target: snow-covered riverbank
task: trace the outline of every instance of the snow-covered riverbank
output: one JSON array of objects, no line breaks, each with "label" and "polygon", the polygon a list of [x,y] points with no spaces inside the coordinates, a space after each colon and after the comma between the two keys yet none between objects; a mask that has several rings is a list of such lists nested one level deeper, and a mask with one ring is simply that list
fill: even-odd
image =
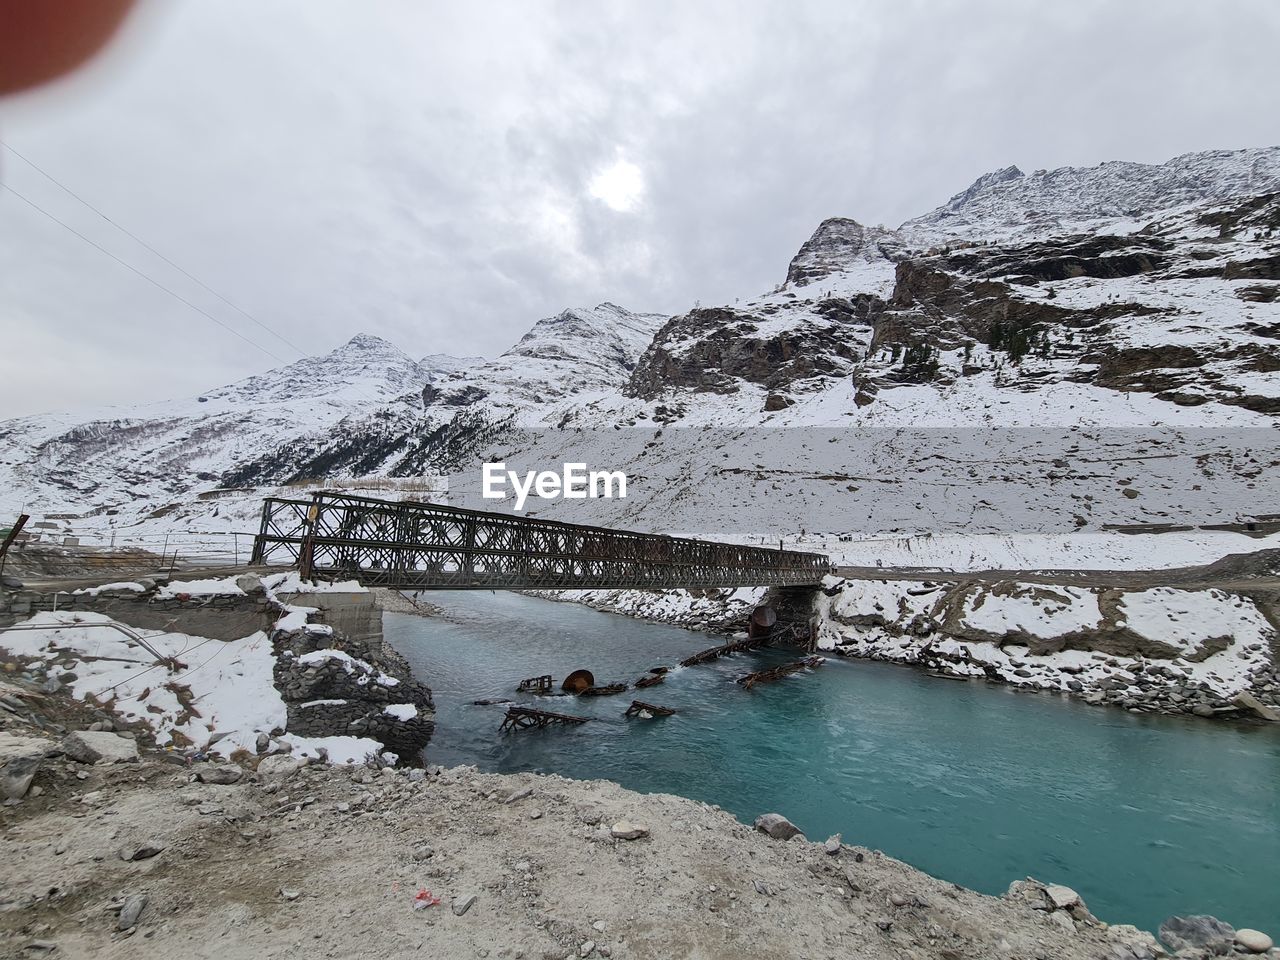
[{"label": "snow-covered riverbank", "polygon": [[1108,703],[1134,710],[1280,719],[1280,689],[1275,668],[1276,630],[1252,599],[1217,589],[1186,590],[1161,587],[1135,591],[1013,581],[943,584],[925,580],[851,580],[830,578],[818,599],[821,648],[850,656],[916,665],[957,677],[982,677],[1024,687],[1075,694],[1092,703]]},{"label": "snow-covered riverbank", "polygon": [[[1277,628],[1259,602],[1241,593],[1207,587],[1188,589],[1160,586],[1138,589],[1008,580],[865,579],[831,577],[815,600],[819,647],[842,655],[917,666],[959,678],[982,678],[1027,688],[1059,692],[1132,710],[1192,714],[1203,717],[1280,718]],[[742,630],[752,608],[767,598],[765,588],[735,590],[611,590],[543,592],[547,598],[583,603],[597,609],[690,628],[729,631]]]}]

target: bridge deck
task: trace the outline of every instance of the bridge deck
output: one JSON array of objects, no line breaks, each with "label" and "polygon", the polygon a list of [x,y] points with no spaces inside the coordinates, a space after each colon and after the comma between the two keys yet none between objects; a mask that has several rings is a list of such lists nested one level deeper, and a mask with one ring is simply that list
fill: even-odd
[{"label": "bridge deck", "polygon": [[324,491],[307,500],[266,499],[251,562],[256,565],[297,566],[305,576],[359,579],[364,584],[406,590],[441,589],[544,589],[728,587],[755,585],[814,585],[831,569],[828,558],[818,554],[671,537],[408,501],[395,502]]}]

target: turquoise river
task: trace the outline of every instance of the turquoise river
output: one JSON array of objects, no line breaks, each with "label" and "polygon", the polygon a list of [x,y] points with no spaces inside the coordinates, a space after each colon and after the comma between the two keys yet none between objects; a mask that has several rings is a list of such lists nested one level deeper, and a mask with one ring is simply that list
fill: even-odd
[{"label": "turquoise river", "polygon": [[[817,841],[839,832],[847,842],[877,848],[933,875],[995,895],[1025,875],[1074,887],[1102,920],[1153,929],[1171,913],[1204,913],[1280,935],[1280,730],[1129,713],[980,682],[942,680],[909,668],[832,658],[822,668],[746,692],[732,678],[785,658],[781,653],[744,654],[672,673],[662,686],[612,697],[538,699],[513,692],[520,678],[589,668],[600,683],[635,678],[721,640],[703,634],[510,593],[452,592],[427,595],[446,612],[437,618],[385,613],[385,634],[435,693],[438,726],[426,758],[440,764],[474,763],[484,770],[553,772],[581,779],[611,779],[637,791],[668,792],[719,805],[748,823],[761,812],[780,811]],[[595,719],[584,726],[499,735],[504,706],[473,706],[474,700],[505,697]],[[674,707],[680,713],[662,721],[626,721],[621,715],[633,697]]]}]

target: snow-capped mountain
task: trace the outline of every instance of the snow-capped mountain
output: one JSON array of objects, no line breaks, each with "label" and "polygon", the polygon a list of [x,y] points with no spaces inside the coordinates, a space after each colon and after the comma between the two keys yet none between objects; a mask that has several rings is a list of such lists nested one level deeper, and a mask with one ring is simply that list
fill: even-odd
[{"label": "snow-capped mountain", "polygon": [[433,353],[423,358],[419,364],[428,371],[429,377],[454,372],[471,368],[486,362],[484,357],[477,356],[467,357],[457,357],[443,353]]},{"label": "snow-capped mountain", "polygon": [[382,339],[361,333],[331,352],[192,397],[159,403],[21,418],[0,423],[0,477],[5,493],[3,507],[11,512],[25,507],[51,512],[81,513],[91,509],[121,509],[132,505],[142,512],[164,505],[169,497],[215,486],[228,467],[302,433],[325,432],[356,409],[394,408],[420,404],[420,390],[433,371]]},{"label": "snow-capped mountain", "polygon": [[624,383],[659,326],[667,319],[664,315],[635,313],[607,302],[592,308],[572,308],[537,322],[516,344],[495,359],[456,366],[432,376],[425,395],[427,406],[435,412],[481,404],[508,412],[536,407],[569,396],[614,390]]},{"label": "snow-capped mountain", "polygon": [[328,398],[330,407],[347,409],[361,400],[383,402],[420,391],[423,381],[453,367],[454,358],[429,357],[418,363],[389,341],[360,332],[344,345],[320,357],[304,358],[279,369],[202,394],[198,403],[277,403],[306,398]]},{"label": "snow-capped mountain", "polygon": [[1105,225],[1109,232],[1119,232],[1128,224],[1138,228],[1155,213],[1178,207],[1280,191],[1280,147],[1233,150],[1217,150],[1186,154],[1159,165],[1114,161],[1087,168],[1067,167],[1026,175],[1014,165],[989,173],[933,211],[903,224],[899,232],[916,244],[941,243],[956,237],[993,241],[1083,232]]},{"label": "snow-capped mountain", "polygon": [[[1003,423],[1112,422],[1258,422],[1223,408],[1236,407],[1268,417],[1278,413],[1276,279],[1280,279],[1280,149],[1192,154],[1159,167],[1117,163],[1026,178],[1012,168],[987,175],[940,210],[891,232],[839,218],[823,222],[792,261],[784,283],[770,294],[730,306],[695,310],[664,325],[638,366],[625,393],[644,400],[708,392],[736,398],[736,407],[776,411],[817,403],[829,418],[833,385],[841,379],[861,422],[966,423],[978,419]],[[1086,224],[1089,232],[1053,232],[1050,224]],[[1210,404],[1193,418],[1184,411]]]},{"label": "snow-capped mountain", "polygon": [[[80,514],[97,509],[149,512],[181,503],[182,497],[220,485],[294,479],[308,462],[354,436],[361,451],[344,464],[341,456],[326,457],[335,472],[345,465],[363,474],[391,466],[367,454],[371,435],[383,435],[403,453],[406,433],[416,433],[424,419],[437,426],[475,406],[483,410],[472,421],[500,420],[517,410],[537,409],[554,399],[615,392],[625,383],[642,349],[665,316],[633,313],[608,303],[593,308],[571,309],[537,323],[516,345],[496,359],[460,358],[437,354],[416,361],[384,339],[361,333],[334,351],[186,399],[138,406],[23,418],[0,423],[0,509],[15,511],[30,507],[53,513]],[[430,466],[418,459],[415,468]]]},{"label": "snow-capped mountain", "polygon": [[[559,458],[570,443],[596,446],[573,457],[629,470],[649,487],[618,516],[584,518],[673,530],[724,530],[733,509],[715,499],[731,485],[766,503],[782,489],[809,506],[778,523],[837,531],[871,520],[893,530],[911,521],[841,504],[872,475],[924,472],[937,449],[861,469],[853,462],[813,471],[797,494],[792,467],[768,462],[779,451],[803,465],[816,450],[743,439],[755,427],[838,430],[927,427],[1260,427],[1273,431],[1280,414],[1280,148],[1189,154],[1159,166],[1113,163],[1024,175],[1012,167],[986,175],[938,209],[889,231],[841,217],[824,221],[791,261],[782,283],[768,294],[671,318],[603,304],[542,319],[509,351],[491,360],[434,354],[418,362],[376,337],[360,335],[340,349],[187,400],[120,410],[26,418],[0,424],[0,508],[72,513],[112,510],[136,520],[159,513],[199,521],[193,495],[219,487],[258,488],[337,477],[410,476],[462,466],[505,437],[533,459]],[[1203,504],[1178,507],[1177,489],[1196,480],[1170,474],[1158,499],[1077,510],[1078,523],[1187,518]],[[1243,493],[1220,508],[1241,515],[1256,493]],[[1224,455],[1228,471],[1252,471],[1235,449]],[[510,440],[512,426],[549,432]],[[822,442],[855,449],[838,435]],[[1069,496],[1090,499],[1087,483]],[[946,487],[945,471],[929,481]]]}]

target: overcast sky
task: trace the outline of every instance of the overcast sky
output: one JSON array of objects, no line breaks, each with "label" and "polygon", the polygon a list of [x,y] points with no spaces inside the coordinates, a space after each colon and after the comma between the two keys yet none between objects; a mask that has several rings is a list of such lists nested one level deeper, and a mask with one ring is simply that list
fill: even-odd
[{"label": "overcast sky", "polygon": [[143,8],[103,63],[55,89],[0,102],[0,138],[72,190],[282,336],[281,342],[136,244],[2,147],[0,178],[34,204],[262,347],[249,345],[14,196],[0,191],[0,418],[50,409],[186,396],[299,357],[332,349],[360,331],[386,337],[410,353],[498,354],[543,315],[609,300],[637,310],[672,312],[762,292],[780,281],[797,246],[829,215],[893,225],[937,206],[985,171],[1017,163],[1024,171],[1121,159],[1158,163],[1186,151],[1279,144],[1280,4],[1272,0],[1061,2],[822,1],[471,3],[173,0]]}]

